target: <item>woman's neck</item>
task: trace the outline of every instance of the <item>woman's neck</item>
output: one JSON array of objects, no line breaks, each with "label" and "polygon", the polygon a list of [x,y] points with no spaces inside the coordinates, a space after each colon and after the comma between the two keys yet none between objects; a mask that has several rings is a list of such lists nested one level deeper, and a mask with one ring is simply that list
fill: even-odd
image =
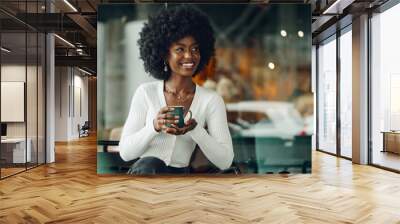
[{"label": "woman's neck", "polygon": [[192,92],[195,85],[193,82],[191,77],[186,77],[178,75],[174,75],[172,73],[169,79],[165,81],[165,85],[166,85],[169,87],[167,88],[177,92]]}]

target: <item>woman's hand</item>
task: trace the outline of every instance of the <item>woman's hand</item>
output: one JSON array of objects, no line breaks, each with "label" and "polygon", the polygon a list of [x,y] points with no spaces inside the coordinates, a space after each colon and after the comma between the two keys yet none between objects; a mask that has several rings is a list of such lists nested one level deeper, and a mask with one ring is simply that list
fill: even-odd
[{"label": "woman's hand", "polygon": [[[174,110],[172,109],[174,108],[162,107],[158,113],[156,117],[153,121],[153,123],[154,129],[158,132],[163,131],[161,132],[172,134],[174,134],[176,131],[174,127],[172,127],[173,125],[178,123],[178,116],[175,116],[167,113]],[[166,124],[171,124],[171,127],[166,126]]]},{"label": "woman's hand", "polygon": [[195,119],[191,119],[186,122],[185,123],[184,127],[180,128],[176,125],[174,124],[173,126],[175,130],[176,131],[170,134],[179,135],[183,135],[192,130],[197,126],[197,123]]}]

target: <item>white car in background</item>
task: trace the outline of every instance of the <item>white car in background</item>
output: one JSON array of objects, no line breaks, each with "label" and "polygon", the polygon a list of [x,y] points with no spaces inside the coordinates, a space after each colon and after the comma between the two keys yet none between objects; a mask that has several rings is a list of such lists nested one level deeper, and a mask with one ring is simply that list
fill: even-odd
[{"label": "white car in background", "polygon": [[292,139],[296,136],[301,135],[312,135],[313,131],[313,120],[312,116],[303,119],[300,114],[295,108],[293,103],[277,101],[243,101],[238,103],[230,103],[226,104],[228,114],[229,126],[232,131],[239,136],[246,137],[278,137],[284,139]]}]

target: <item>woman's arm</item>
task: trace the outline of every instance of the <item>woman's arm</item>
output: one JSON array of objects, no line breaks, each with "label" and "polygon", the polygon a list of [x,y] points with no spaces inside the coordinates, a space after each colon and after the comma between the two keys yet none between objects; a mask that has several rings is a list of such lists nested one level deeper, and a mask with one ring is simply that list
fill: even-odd
[{"label": "woman's arm", "polygon": [[222,98],[217,94],[211,101],[207,107],[209,108],[206,119],[206,123],[208,128],[208,132],[202,127],[198,125],[191,131],[189,133],[194,141],[198,144],[200,148],[208,159],[219,168],[222,170],[230,167],[232,163],[234,155],[233,151],[232,140],[229,131],[227,120],[225,105]]},{"label": "woman's arm", "polygon": [[139,86],[132,100],[129,113],[122,132],[120,141],[119,145],[121,158],[125,161],[129,161],[139,157],[144,153],[152,139],[159,133],[155,131],[153,122],[146,123],[146,118],[148,110],[148,106],[145,100],[146,100],[145,92],[142,86]]}]

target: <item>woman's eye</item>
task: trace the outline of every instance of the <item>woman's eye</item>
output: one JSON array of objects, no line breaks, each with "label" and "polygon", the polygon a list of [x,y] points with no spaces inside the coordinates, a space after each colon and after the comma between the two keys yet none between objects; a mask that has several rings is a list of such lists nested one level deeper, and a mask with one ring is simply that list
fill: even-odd
[{"label": "woman's eye", "polygon": [[198,52],[199,50],[199,48],[197,47],[195,47],[193,48],[192,49],[193,52]]},{"label": "woman's eye", "polygon": [[183,49],[182,48],[178,48],[177,47],[176,52],[181,53],[179,52],[183,52]]}]

